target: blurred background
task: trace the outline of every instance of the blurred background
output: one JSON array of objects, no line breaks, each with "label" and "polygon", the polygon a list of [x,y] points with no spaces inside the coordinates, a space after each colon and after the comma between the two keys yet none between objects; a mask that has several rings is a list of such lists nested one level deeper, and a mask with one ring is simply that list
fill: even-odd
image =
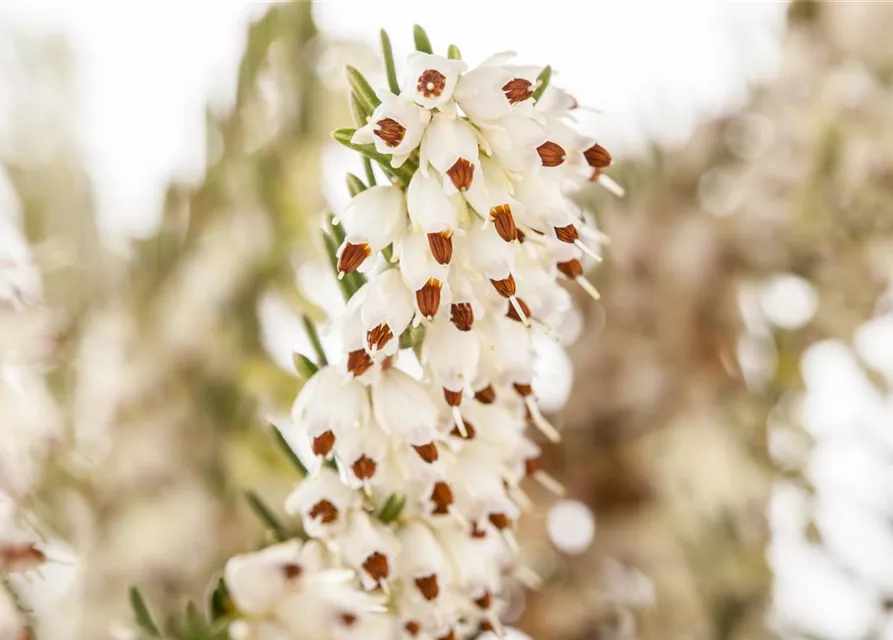
[{"label": "blurred background", "polygon": [[618,161],[611,172],[629,194],[620,202],[594,189],[578,196],[612,240],[603,263],[589,275],[604,295],[599,303],[580,297],[580,339],[567,350],[543,345],[535,389],[565,435],[561,446],[547,448],[545,468],[569,488],[566,501],[530,489],[541,508],[520,531],[522,554],[543,585],[512,597],[511,624],[537,640],[770,638],[860,640],[893,638],[893,131],[893,3],[786,3],[455,2],[124,3],[0,2],[0,546],[38,535],[51,560],[39,571],[0,575],[0,640],[19,639],[3,621],[22,616],[41,640],[131,638],[127,587],[138,582],[162,619],[204,593],[230,554],[258,544],[264,531],[242,496],[249,489],[276,507],[299,477],[273,441],[271,424],[285,420],[298,386],[291,353],[309,351],[300,314],[322,321],[341,304],[317,233],[323,211],[346,203],[345,171],[361,172],[358,158],[331,143],[329,130],[351,123],[342,66],[351,63],[381,85],[378,29],[388,29],[399,59],[410,50],[412,24],[424,25],[437,50],[455,42],[472,65],[496,50],[515,49],[522,61],[552,65],[584,109],[581,120]]}]

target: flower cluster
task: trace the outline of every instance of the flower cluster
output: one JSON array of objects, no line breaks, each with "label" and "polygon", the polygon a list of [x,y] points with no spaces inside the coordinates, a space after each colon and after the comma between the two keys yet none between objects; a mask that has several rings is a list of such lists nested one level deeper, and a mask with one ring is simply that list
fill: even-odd
[{"label": "flower cluster", "polygon": [[335,220],[344,239],[337,251],[337,276],[357,283],[337,324],[344,350],[340,361],[317,369],[300,392],[292,411],[294,437],[308,440],[316,465],[286,501],[286,512],[301,519],[308,542],[291,541],[229,561],[225,583],[244,618],[230,629],[236,638],[412,638],[448,640],[491,630],[500,634],[505,582],[520,576],[514,530],[521,511],[530,504],[520,484],[530,476],[558,493],[562,487],[539,468],[540,448],[525,428],[530,422],[552,442],[560,435],[541,413],[532,386],[534,368],[533,331],[555,336],[573,305],[561,279],[576,282],[596,298],[599,294],[583,276],[584,256],[598,257],[583,240],[599,237],[566,194],[590,178],[618,189],[602,172],[612,161],[606,149],[573,128],[575,100],[549,83],[550,70],[512,65],[511,54],[498,54],[470,71],[462,60],[419,50],[408,57],[402,89],[357,96],[365,123],[342,141],[380,163],[391,184],[362,186]]}]

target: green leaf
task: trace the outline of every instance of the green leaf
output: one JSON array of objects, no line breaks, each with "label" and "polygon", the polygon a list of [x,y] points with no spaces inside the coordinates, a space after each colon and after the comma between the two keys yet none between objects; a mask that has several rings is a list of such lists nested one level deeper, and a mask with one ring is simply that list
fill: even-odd
[{"label": "green leaf", "polygon": [[212,622],[227,618],[236,610],[229,593],[224,579],[221,575],[217,580],[212,591],[209,595],[208,602],[209,617]]},{"label": "green leaf", "polygon": [[415,46],[418,51],[424,52],[429,54],[433,54],[433,49],[427,34],[423,28],[419,25],[414,25],[413,31]]},{"label": "green leaf", "polygon": [[356,94],[352,93],[350,97],[350,102],[351,112],[355,125],[359,128],[366,125],[368,122],[370,114],[365,108]]},{"label": "green leaf", "polygon": [[280,448],[295,468],[299,470],[303,476],[308,476],[308,470],[300,459],[293,450],[281,432],[277,427],[273,426],[274,438]]},{"label": "green leaf", "polygon": [[252,510],[270,531],[274,533],[276,539],[281,542],[286,540],[290,537],[285,527],[273,512],[254,491],[245,491],[245,496],[249,506]]},{"label": "green leaf", "polygon": [[542,96],[550,83],[552,72],[551,66],[546,66],[540,73],[537,78],[535,83],[536,89],[534,90],[533,97],[534,102],[538,101]]},{"label": "green leaf", "polygon": [[380,33],[381,43],[389,88],[392,93],[396,95],[400,93],[396,72],[392,48],[389,36],[383,28]]},{"label": "green leaf", "polygon": [[404,494],[400,493],[394,493],[389,497],[379,514],[379,520],[384,523],[388,523],[394,521],[400,514],[405,506],[406,498]]},{"label": "green leaf", "polygon": [[347,65],[346,70],[348,82],[354,94],[355,95],[367,114],[371,114],[380,103],[380,101],[371,86],[362,74],[355,68]]},{"label": "green leaf", "polygon": [[354,197],[368,188],[364,182],[359,177],[349,172],[346,179],[348,189],[351,197]]},{"label": "green leaf", "polygon": [[153,619],[144,600],[142,595],[136,586],[131,586],[129,593],[130,602],[137,625],[152,638],[161,638],[160,632]]},{"label": "green leaf", "polygon": [[316,357],[316,363],[320,366],[324,366],[328,364],[327,358],[319,337],[317,329],[315,324],[310,317],[305,314],[302,317],[302,322],[305,330],[310,341]]},{"label": "green leaf", "polygon": [[318,370],[318,368],[314,362],[302,354],[293,351],[293,364],[298,375],[304,382],[308,381]]},{"label": "green leaf", "polygon": [[334,218],[331,214],[326,217],[327,225],[327,229],[329,233],[335,240],[338,246],[346,240],[346,233],[343,227],[334,223]]},{"label": "green leaf", "polygon": [[461,60],[461,52],[459,48],[455,45],[451,44],[448,48],[448,58],[455,60]]}]

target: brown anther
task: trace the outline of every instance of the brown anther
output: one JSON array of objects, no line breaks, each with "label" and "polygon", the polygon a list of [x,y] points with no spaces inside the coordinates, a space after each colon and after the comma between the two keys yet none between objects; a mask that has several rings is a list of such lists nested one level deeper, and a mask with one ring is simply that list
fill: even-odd
[{"label": "brown anther", "polygon": [[554,229],[557,239],[566,243],[573,244],[579,237],[579,232],[574,224],[570,224],[563,227],[554,227]]},{"label": "brown anther", "polygon": [[411,636],[413,637],[417,636],[421,628],[418,622],[414,621],[407,621],[404,626],[405,631]]},{"label": "brown anther", "polygon": [[314,455],[323,457],[328,455],[332,450],[335,440],[335,435],[331,430],[327,430],[312,440],[312,450]]},{"label": "brown anther", "polygon": [[453,303],[451,306],[451,321],[458,330],[463,331],[468,331],[472,328],[474,320],[473,306],[469,303]]},{"label": "brown anther", "polygon": [[519,229],[516,232],[519,243],[524,243],[524,242],[526,238],[526,234]]},{"label": "brown anther", "polygon": [[436,574],[434,574],[424,577],[415,579],[414,582],[416,586],[426,600],[430,601],[436,599],[439,594],[439,587]]},{"label": "brown anther", "polygon": [[389,576],[389,563],[387,557],[381,553],[376,551],[367,557],[362,566],[366,573],[372,578],[378,582],[380,582]]},{"label": "brown anther", "polygon": [[463,390],[453,391],[443,388],[443,394],[446,401],[449,406],[460,406],[463,395]]},{"label": "brown anther", "polygon": [[505,514],[501,513],[494,513],[489,515],[488,519],[497,529],[502,530],[506,529],[511,525],[511,521]]},{"label": "brown anther", "polygon": [[[514,305],[510,303],[507,311],[506,316],[514,320],[521,322],[522,320],[516,309]],[[518,304],[527,318],[532,318],[530,310],[527,304],[520,298],[515,298]]]},{"label": "brown anther", "polygon": [[373,360],[364,349],[360,349],[349,352],[347,362],[347,371],[357,378],[362,375],[373,366]]},{"label": "brown anther", "polygon": [[332,503],[324,499],[316,503],[311,509],[308,514],[311,519],[319,518],[323,524],[329,524],[335,521],[338,516],[338,510]]},{"label": "brown anther", "polygon": [[434,69],[427,69],[419,76],[417,84],[417,90],[423,94],[425,98],[438,97],[443,93],[446,85],[446,77],[441,73]]},{"label": "brown anther", "polygon": [[376,462],[365,455],[362,455],[355,460],[351,467],[352,470],[357,479],[361,480],[368,480],[375,474],[377,466]]},{"label": "brown anther", "polygon": [[456,640],[456,637],[454,631],[452,629],[445,635],[437,638],[437,640]]},{"label": "brown anther", "polygon": [[375,349],[380,350],[384,348],[390,340],[394,337],[392,331],[387,323],[382,323],[367,332],[367,343],[370,349]]},{"label": "brown anther", "polygon": [[557,263],[557,269],[563,274],[570,279],[575,279],[583,275],[583,270],[582,263],[577,259],[570,259],[572,260]]},{"label": "brown anther", "polygon": [[347,612],[340,614],[339,618],[341,623],[345,626],[349,627],[354,625],[358,619],[356,615],[352,613]]},{"label": "brown anther", "polygon": [[445,515],[449,511],[448,507],[452,504],[454,499],[452,491],[450,487],[446,482],[438,481],[434,486],[430,499],[434,502],[434,509],[432,513],[438,515]]},{"label": "brown anther", "polygon": [[434,463],[439,457],[437,446],[434,442],[431,442],[423,445],[412,445],[413,448],[425,463]]},{"label": "brown anther", "polygon": [[598,168],[594,168],[592,174],[589,179],[591,183],[597,181],[602,174],[603,173],[603,169]]},{"label": "brown anther", "polygon": [[381,361],[381,371],[384,372],[388,370],[393,366],[394,362],[394,356],[388,356]]},{"label": "brown anther", "polygon": [[475,539],[481,539],[487,537],[487,530],[478,527],[477,523],[472,523],[472,529],[470,533],[471,537]]},{"label": "brown anther", "polygon": [[532,392],[532,387],[530,384],[514,383],[513,387],[517,393],[523,397],[529,396]]},{"label": "brown anther", "polygon": [[344,246],[339,256],[337,268],[340,273],[346,274],[355,271],[366,259],[371,253],[371,247],[367,244],[353,244],[348,242]]},{"label": "brown anther", "polygon": [[430,278],[423,287],[416,292],[416,299],[418,307],[423,316],[430,320],[438,312],[441,297],[442,283],[437,278]]},{"label": "brown anther", "polygon": [[513,216],[510,205],[505,204],[495,206],[490,209],[490,213],[491,219],[497,232],[503,240],[509,242],[517,238],[518,232]]},{"label": "brown anther", "polygon": [[605,148],[598,144],[595,144],[584,151],[584,156],[589,166],[598,169],[602,169],[608,167],[612,162],[612,158],[610,154]]},{"label": "brown anther", "polygon": [[530,476],[534,475],[540,469],[541,465],[541,459],[539,455],[535,457],[527,458],[524,463],[525,467],[525,475]]},{"label": "brown anther", "polygon": [[467,435],[468,436],[463,436],[461,432],[457,426],[454,426],[450,433],[453,436],[470,440],[476,438],[476,430],[472,423],[468,422],[467,420],[463,420]]},{"label": "brown anther", "polygon": [[373,129],[374,134],[386,143],[386,145],[392,148],[399,146],[405,136],[406,128],[397,121],[390,118],[384,118],[376,123],[377,126]]},{"label": "brown anther", "polygon": [[474,603],[481,609],[487,609],[491,606],[492,602],[492,595],[489,591],[485,591],[482,596],[474,600]]},{"label": "brown anther", "polygon": [[515,104],[527,100],[533,96],[533,84],[528,80],[521,78],[515,78],[503,85],[502,89],[510,103]]},{"label": "brown anther", "polygon": [[548,141],[538,146],[537,151],[544,167],[555,167],[560,165],[566,160],[566,154],[564,149],[556,143],[551,141]]},{"label": "brown anther", "polygon": [[475,392],[474,396],[476,400],[484,404],[491,404],[495,401],[496,397],[495,391],[491,385],[487,385],[487,386]]},{"label": "brown anther", "polygon": [[502,296],[506,298],[509,298],[515,295],[516,291],[516,284],[513,275],[510,273],[507,278],[500,280],[490,280],[497,292]]},{"label": "brown anther", "polygon": [[302,567],[296,563],[285,563],[281,568],[283,574],[286,580],[294,580],[298,578],[303,572]]},{"label": "brown anther", "polygon": [[471,186],[474,176],[475,167],[471,162],[464,158],[460,158],[445,172],[457,190],[465,192]]},{"label": "brown anther", "polygon": [[480,633],[495,632],[495,628],[490,621],[485,619],[480,623],[479,628]]},{"label": "brown anther", "polygon": [[46,561],[46,554],[42,551],[33,543],[26,542],[24,543],[12,543],[4,545],[0,545],[0,572],[13,569],[24,566],[31,566],[42,563]]},{"label": "brown anther", "polygon": [[449,264],[452,256],[453,247],[452,244],[452,231],[448,229],[439,232],[427,234],[429,247],[435,260],[440,264]]}]

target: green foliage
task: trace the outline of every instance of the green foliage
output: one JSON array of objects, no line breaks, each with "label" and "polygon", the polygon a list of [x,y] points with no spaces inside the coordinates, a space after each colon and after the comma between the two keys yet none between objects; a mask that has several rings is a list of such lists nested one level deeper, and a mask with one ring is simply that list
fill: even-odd
[{"label": "green foliage", "polygon": [[433,53],[433,49],[427,34],[423,28],[419,25],[414,25],[413,32],[415,46],[418,51],[424,52],[429,54]]},{"label": "green foliage", "polygon": [[383,28],[380,33],[383,56],[389,88],[392,93],[396,95],[400,93],[396,72],[394,58],[390,38]]},{"label": "green foliage", "polygon": [[405,506],[406,498],[404,494],[400,493],[395,493],[390,496],[381,510],[378,517],[381,522],[385,523],[389,523],[397,519]]},{"label": "green foliage", "polygon": [[539,74],[536,80],[535,89],[532,97],[535,102],[539,100],[547,89],[551,79],[552,71],[551,66],[546,66]]},{"label": "green foliage", "polygon": [[255,492],[249,490],[245,492],[245,497],[251,510],[255,513],[268,530],[272,533],[275,539],[280,542],[287,540],[291,537],[288,532],[285,526],[270,508]]}]

